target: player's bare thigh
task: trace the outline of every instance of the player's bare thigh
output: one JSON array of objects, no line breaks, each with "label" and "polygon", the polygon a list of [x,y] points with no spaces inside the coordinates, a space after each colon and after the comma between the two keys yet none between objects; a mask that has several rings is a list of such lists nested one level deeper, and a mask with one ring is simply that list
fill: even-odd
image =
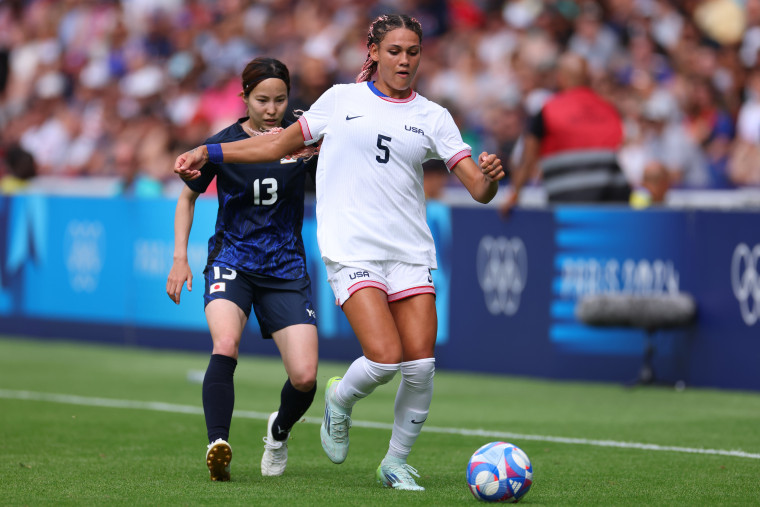
[{"label": "player's bare thigh", "polygon": [[366,287],[355,292],[347,299],[342,308],[362,348],[365,357],[373,362],[388,364],[399,363],[402,358],[402,352],[401,339],[393,315],[390,310],[385,291],[372,287]]},{"label": "player's bare thigh", "polygon": [[419,359],[434,357],[434,351],[437,332],[437,316],[435,304],[435,296],[431,294],[420,294],[392,302],[389,305],[402,344],[402,361],[411,361]]},{"label": "player's bare thigh", "polygon": [[227,300],[221,299],[215,299],[207,304],[205,310],[206,317],[213,342],[213,354],[219,354],[234,358],[238,358],[238,350],[241,338],[242,332],[247,321],[247,317],[237,304]]},{"label": "player's bare thigh", "polygon": [[308,392],[313,388],[316,379],[318,364],[318,343],[317,326],[310,324],[295,324],[279,330],[272,333],[272,337],[278,348],[287,374],[293,386],[299,391]]}]

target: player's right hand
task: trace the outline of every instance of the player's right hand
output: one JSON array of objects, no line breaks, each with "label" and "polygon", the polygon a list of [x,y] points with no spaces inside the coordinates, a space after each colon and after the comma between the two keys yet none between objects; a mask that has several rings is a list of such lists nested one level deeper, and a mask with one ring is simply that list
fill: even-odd
[{"label": "player's right hand", "polygon": [[201,173],[200,170],[208,160],[208,153],[205,146],[200,146],[178,156],[175,161],[174,172],[180,176],[185,181],[193,180],[199,177]]}]

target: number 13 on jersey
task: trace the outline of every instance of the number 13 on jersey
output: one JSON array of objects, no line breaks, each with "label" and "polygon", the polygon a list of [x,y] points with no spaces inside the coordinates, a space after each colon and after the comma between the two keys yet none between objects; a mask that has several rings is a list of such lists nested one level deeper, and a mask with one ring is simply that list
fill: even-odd
[{"label": "number 13 on jersey", "polygon": [[[261,180],[257,179],[253,180],[253,205],[271,205],[277,202],[278,197],[277,193],[278,189],[278,184],[276,178],[265,178]],[[261,195],[262,189],[265,194],[263,200]]]}]

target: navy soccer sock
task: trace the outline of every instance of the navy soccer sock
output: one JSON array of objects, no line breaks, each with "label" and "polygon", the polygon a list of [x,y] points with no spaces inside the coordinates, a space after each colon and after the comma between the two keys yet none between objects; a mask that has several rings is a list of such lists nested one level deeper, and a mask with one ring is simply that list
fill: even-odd
[{"label": "navy soccer sock", "polygon": [[283,387],[281,393],[281,404],[279,408],[278,414],[273,424],[272,432],[275,439],[279,441],[286,440],[290,431],[295,423],[304,415],[312,403],[316,392],[316,381],[313,388],[307,392],[303,392],[294,388],[288,378]]},{"label": "navy soccer sock", "polygon": [[206,423],[209,443],[221,438],[227,441],[229,436],[231,421],[234,405],[234,394],[233,375],[238,361],[234,358],[218,354],[212,354],[204,377],[202,391],[202,400]]}]

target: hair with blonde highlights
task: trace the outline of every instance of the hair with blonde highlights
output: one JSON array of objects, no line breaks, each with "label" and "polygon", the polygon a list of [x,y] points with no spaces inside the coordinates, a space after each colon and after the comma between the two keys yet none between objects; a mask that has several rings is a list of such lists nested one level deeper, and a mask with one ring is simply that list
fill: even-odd
[{"label": "hair with blonde highlights", "polygon": [[377,69],[377,62],[372,60],[370,50],[372,45],[374,44],[379,46],[381,42],[390,31],[400,28],[405,28],[410,30],[417,34],[421,42],[423,37],[421,23],[411,16],[400,14],[393,14],[389,15],[382,15],[377,18],[371,23],[368,31],[367,44],[368,51],[367,56],[360,72],[357,77],[356,83],[369,81],[375,73]]}]

